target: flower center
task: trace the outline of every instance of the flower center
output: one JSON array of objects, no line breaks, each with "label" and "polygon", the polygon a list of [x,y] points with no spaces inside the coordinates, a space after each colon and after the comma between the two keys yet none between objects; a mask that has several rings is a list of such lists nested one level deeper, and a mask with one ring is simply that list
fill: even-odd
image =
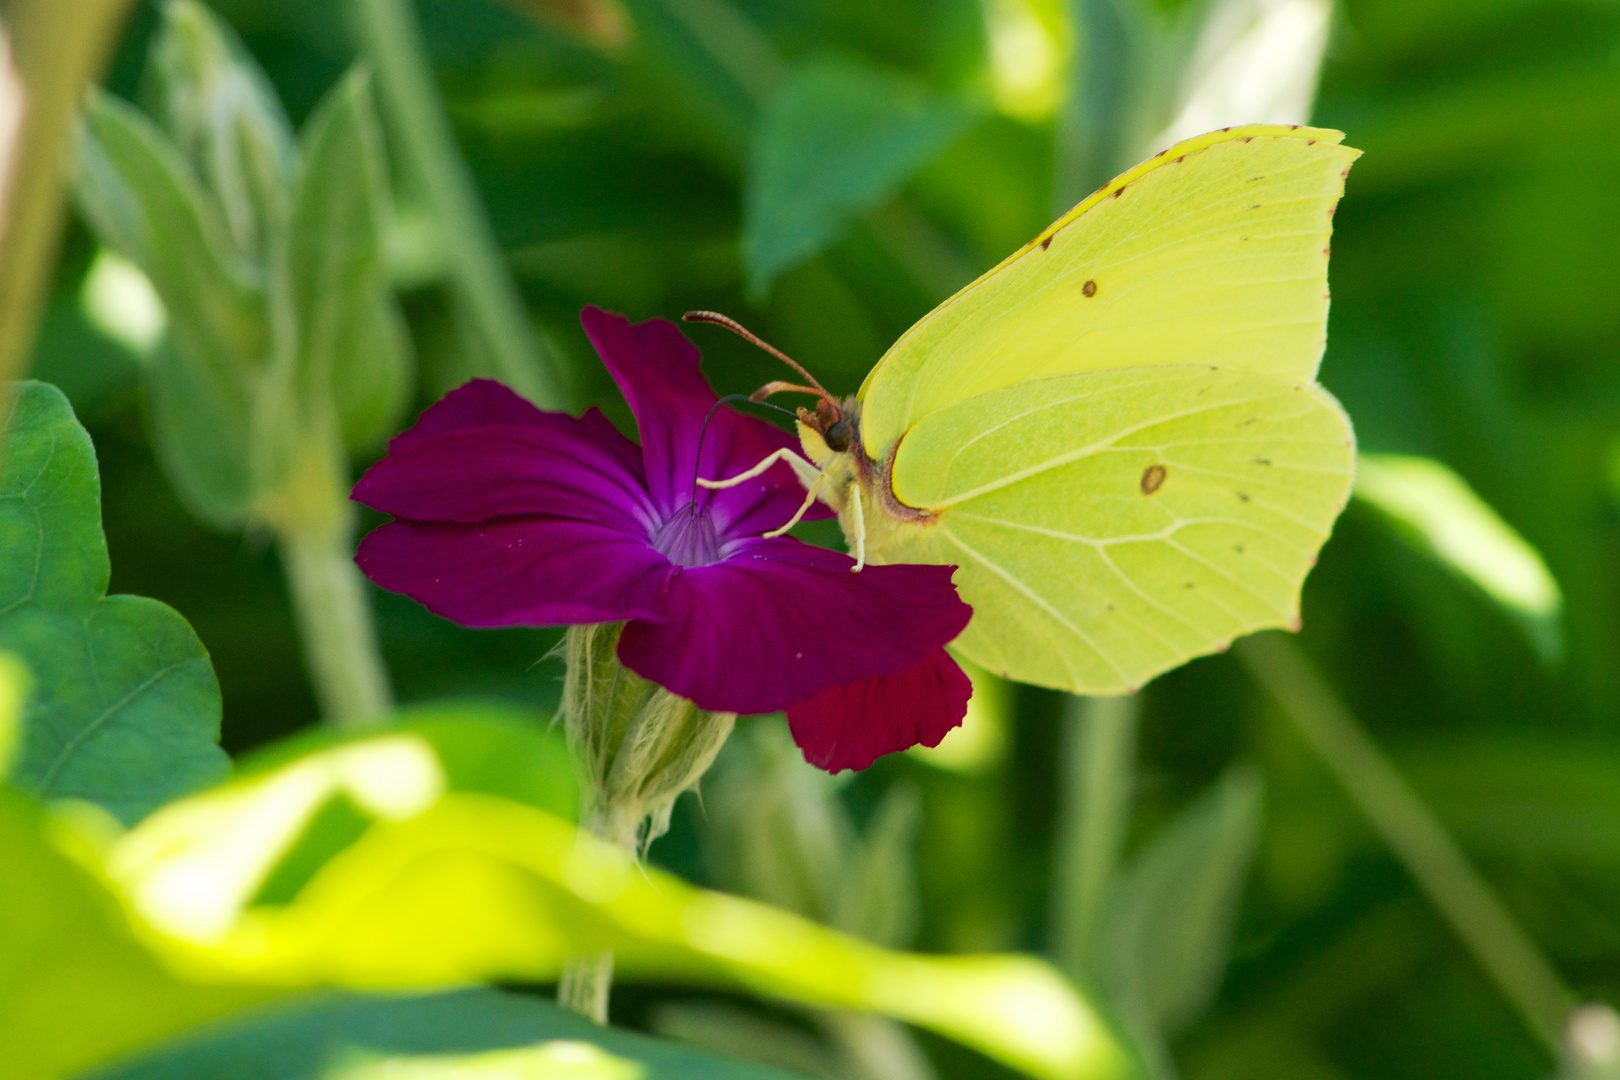
[{"label": "flower center", "polygon": [[661,526],[652,540],[653,547],[677,565],[684,567],[708,565],[720,560],[720,541],[707,508],[694,515],[683,508]]}]

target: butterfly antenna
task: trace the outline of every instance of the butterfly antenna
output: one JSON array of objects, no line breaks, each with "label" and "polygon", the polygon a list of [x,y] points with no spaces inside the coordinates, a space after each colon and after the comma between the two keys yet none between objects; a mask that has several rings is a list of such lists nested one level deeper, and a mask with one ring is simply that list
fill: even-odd
[{"label": "butterfly antenna", "polygon": [[692,494],[689,506],[689,515],[696,516],[696,495],[699,489],[698,480],[701,469],[701,456],[708,426],[716,410],[729,403],[752,403],[775,411],[796,420],[798,416],[794,412],[766,402],[753,401],[748,395],[734,394],[719,398],[707,412],[701,430],[694,465],[694,473],[692,485]]},{"label": "butterfly antenna", "polygon": [[[813,392],[830,399],[831,395],[821,385],[808,370],[781,351],[763,340],[736,321],[728,316],[712,311],[699,310],[685,313],[681,321],[715,324],[726,328],[786,364],[806,380]],[[792,389],[805,389],[798,386]],[[789,388],[784,384],[783,389]]]}]

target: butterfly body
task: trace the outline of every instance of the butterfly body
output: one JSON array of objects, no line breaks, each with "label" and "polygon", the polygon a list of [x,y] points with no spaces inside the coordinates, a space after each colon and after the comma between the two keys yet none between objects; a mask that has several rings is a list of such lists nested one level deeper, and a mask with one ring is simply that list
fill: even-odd
[{"label": "butterfly body", "polygon": [[1111,182],[910,329],[875,366],[856,397],[799,412],[804,455],[820,470],[817,495],[838,513],[847,538],[868,562],[948,563],[975,617],[953,648],[984,667],[1023,681],[1081,693],[1127,693],[1160,672],[1261,628],[1298,626],[1299,589],[1349,494],[1355,441],[1346,415],[1314,378],[1325,344],[1329,223],[1356,151],[1339,145],[1339,132],[1253,125],[1185,141]]}]

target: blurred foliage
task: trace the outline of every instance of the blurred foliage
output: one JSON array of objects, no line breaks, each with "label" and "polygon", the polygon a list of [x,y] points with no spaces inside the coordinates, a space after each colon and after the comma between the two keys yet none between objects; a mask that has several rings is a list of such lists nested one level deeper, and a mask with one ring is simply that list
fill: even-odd
[{"label": "blurred foliage", "polygon": [[571,955],[611,948],[623,973],[752,991],[810,1005],[875,1011],[931,1029],[1043,1080],[1104,1080],[1121,1075],[1121,1055],[1103,1025],[1053,969],[1027,956],[927,957],[884,950],[757,903],[699,889],[636,863],[627,851],[577,830],[555,813],[578,802],[561,737],[507,715],[441,706],[366,737],[330,735],[300,747],[282,746],[226,784],[168,804],[127,833],[89,803],[59,802],[45,813],[0,789],[0,827],[17,862],[0,899],[9,909],[0,933],[0,999],[8,1003],[0,1030],[19,1077],[62,1075],[252,1003],[328,986],[398,991],[494,980],[550,981]]},{"label": "blurred foliage", "polygon": [[[1335,223],[1332,326],[1323,379],[1353,415],[1364,450],[1438,459],[1537,551],[1562,591],[1562,660],[1547,664],[1513,615],[1436,563],[1365,506],[1349,510],[1306,588],[1304,647],[1457,834],[1516,916],[1583,996],[1620,998],[1620,465],[1620,225],[1611,203],[1620,148],[1620,8],[1607,0],[1346,0],[1337,7],[1312,122],[1341,129],[1363,150]],[[730,313],[808,366],[834,392],[851,392],[888,343],[950,291],[1036,234],[1075,189],[1075,136],[1016,75],[1091,56],[1074,12],[1025,0],[626,0],[621,4],[420,0],[426,38],[458,135],[535,320],[569,358],[573,399],[630,421],[574,321],[587,301],[643,318],[705,307]],[[1230,964],[1209,1009],[1171,1044],[1186,1078],[1533,1078],[1553,1065],[1280,715],[1227,657],[1195,661],[1146,689],[1130,858],[1150,866],[1158,836],[1173,836],[1236,760],[1255,761],[1266,783],[1255,875],[1243,886]],[[139,384],[150,360],[108,335],[86,312],[95,247],[82,224],[71,226],[32,372],[64,389],[91,430],[100,460],[113,590],[153,596],[184,613],[213,657],[224,695],[224,745],[239,752],[306,725],[314,715],[276,562],[260,538],[211,533],[188,517],[160,472],[141,418],[159,407]],[[919,793],[917,946],[948,951],[1042,947],[1058,786],[1060,702],[1045,691],[1010,687],[1003,750],[966,769],[920,754],[885,760],[827,798],[864,837],[896,784]],[[394,596],[373,595],[384,649],[402,701],[475,693],[548,709],[559,691],[551,631],[461,631]],[[341,5],[319,0],[222,0],[216,6],[261,65],[294,123],[303,124],[355,59]],[[410,238],[420,194],[399,174],[390,253],[422,371],[418,409],[479,367],[464,311]],[[898,86],[874,150],[822,173],[798,197],[769,187],[798,167],[767,135],[828,119],[813,95],[831,72],[854,72],[827,94],[842,101]],[[779,373],[769,360],[724,334],[693,331],[721,392],[747,391]],[[688,798],[652,858],[701,883],[722,884],[701,853],[712,824]],[[108,81],[111,94],[138,100],[158,9],[139,6]],[[923,1033],[918,1042],[942,1077],[1005,1076],[985,1059]],[[691,1000],[658,981],[616,998],[616,1020],[652,1027],[660,1007]],[[127,975],[133,1017],[167,994],[139,964]],[[133,942],[80,933],[73,956],[134,955]],[[738,999],[727,1009],[817,1038],[800,1020]],[[94,899],[77,893],[57,926],[98,925]],[[1172,30],[1198,3],[1154,0],[1152,19]],[[837,215],[806,228],[794,220],[811,196]],[[6,848],[19,868],[35,856],[7,819]],[[83,874],[39,854],[59,878]]]}]

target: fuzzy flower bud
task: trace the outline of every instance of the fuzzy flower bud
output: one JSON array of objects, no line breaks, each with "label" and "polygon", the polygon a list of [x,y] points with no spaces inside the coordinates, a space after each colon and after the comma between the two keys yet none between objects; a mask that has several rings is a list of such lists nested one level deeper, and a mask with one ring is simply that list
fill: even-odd
[{"label": "fuzzy flower bud", "polygon": [[582,808],[582,823],[594,833],[628,848],[641,849],[668,829],[672,807],[679,794],[697,785],[733,729],[736,713],[708,711],[625,668],[615,653],[623,623],[571,626],[564,640],[566,667],[562,712],[571,749],[583,772],[586,806]]}]

